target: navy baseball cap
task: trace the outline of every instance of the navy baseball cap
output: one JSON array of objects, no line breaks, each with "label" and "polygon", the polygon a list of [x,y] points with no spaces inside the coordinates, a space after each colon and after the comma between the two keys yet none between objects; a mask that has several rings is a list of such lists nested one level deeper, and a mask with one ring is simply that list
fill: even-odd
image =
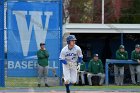
[{"label": "navy baseball cap", "polygon": [[125,48],[124,45],[120,45],[119,47],[120,49],[124,49]]},{"label": "navy baseball cap", "polygon": [[140,45],[138,44],[136,44],[135,48],[140,48]]},{"label": "navy baseball cap", "polygon": [[45,45],[45,43],[40,43],[40,46]]},{"label": "navy baseball cap", "polygon": [[95,57],[99,57],[99,55],[97,54],[92,55]]}]

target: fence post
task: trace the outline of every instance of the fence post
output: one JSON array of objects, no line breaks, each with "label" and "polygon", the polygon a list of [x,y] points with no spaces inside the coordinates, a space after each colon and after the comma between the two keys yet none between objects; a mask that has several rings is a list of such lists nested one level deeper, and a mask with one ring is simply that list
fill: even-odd
[{"label": "fence post", "polygon": [[4,72],[4,0],[1,0],[0,3],[0,87],[5,87],[5,82],[4,75],[5,77]]},{"label": "fence post", "polygon": [[123,41],[125,40],[123,40],[124,36],[123,35],[125,34],[121,33],[121,45],[123,45]]},{"label": "fence post", "polygon": [[[62,41],[63,41],[63,36],[62,35],[63,34],[63,30],[62,29],[63,28],[63,13],[62,12],[63,11],[63,1],[62,0],[59,0],[59,6],[61,7],[59,8],[59,13],[60,15],[59,15],[59,20],[60,20],[59,26],[60,26],[60,50],[62,49]],[[62,85],[62,63],[60,62],[60,66],[59,67],[60,67],[60,85]],[[60,51],[61,52],[61,51]]]}]

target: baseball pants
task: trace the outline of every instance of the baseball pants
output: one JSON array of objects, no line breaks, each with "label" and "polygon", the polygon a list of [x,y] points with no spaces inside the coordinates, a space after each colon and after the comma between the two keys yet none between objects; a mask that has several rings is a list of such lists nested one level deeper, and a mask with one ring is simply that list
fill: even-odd
[{"label": "baseball pants", "polygon": [[47,78],[48,70],[48,66],[45,67],[38,65],[38,84],[41,84],[42,80],[44,80],[44,83],[47,84]]},{"label": "baseball pants", "polygon": [[119,85],[123,85],[124,73],[124,66],[122,67],[120,67],[116,65],[114,65],[114,70],[115,80],[115,84]]},{"label": "baseball pants", "polygon": [[140,82],[140,65],[135,65],[137,66],[133,65],[129,65],[130,70],[131,78],[133,84],[136,84],[135,76],[135,72],[137,75],[137,82]]},{"label": "baseball pants", "polygon": [[92,85],[91,77],[94,76],[99,76],[100,78],[99,86],[100,84],[101,86],[104,82],[105,78],[105,74],[101,73],[95,74],[88,73],[87,77],[88,77],[89,86],[90,85]]},{"label": "baseball pants", "polygon": [[84,71],[79,71],[77,74],[77,85],[79,82],[79,76],[81,76],[82,84],[85,84],[85,80],[84,76],[86,72]]},{"label": "baseball pants", "polygon": [[63,64],[63,70],[64,80],[66,84],[72,83],[72,84],[76,83],[77,79],[77,66],[75,65],[76,66],[72,65],[74,66],[70,66],[67,64],[68,65]]}]

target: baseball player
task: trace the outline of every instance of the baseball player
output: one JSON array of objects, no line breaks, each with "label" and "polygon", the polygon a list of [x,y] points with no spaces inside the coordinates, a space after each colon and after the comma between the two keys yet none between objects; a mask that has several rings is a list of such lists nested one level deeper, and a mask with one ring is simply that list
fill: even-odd
[{"label": "baseball player", "polygon": [[[136,84],[135,77],[135,72],[137,74],[137,84],[140,84],[140,65],[133,65],[129,65],[130,68],[131,78],[133,84]],[[138,43],[135,47],[135,51],[134,49],[131,54],[131,59],[134,61],[138,62],[140,64],[140,46]],[[135,71],[135,70],[136,70],[137,71]]]},{"label": "baseball player", "polygon": [[[124,65],[122,64],[115,64],[114,67],[115,80],[115,84],[119,85],[123,85],[124,73]],[[124,45],[120,45],[118,50],[116,52],[116,59],[119,60],[128,60],[128,53],[129,52],[125,51],[125,49]]]},{"label": "baseball player", "polygon": [[88,72],[89,72],[87,76],[88,78],[89,85],[92,85],[91,77],[94,76],[99,76],[100,78],[99,86],[100,85],[102,85],[104,83],[105,75],[104,73],[102,61],[99,59],[98,54],[94,54],[93,59],[91,59],[88,65]]},{"label": "baseball player", "polygon": [[76,38],[74,35],[69,35],[66,40],[67,40],[67,45],[61,50],[60,57],[60,62],[62,62],[63,69],[64,81],[66,89],[66,92],[69,93],[70,93],[70,89],[69,88],[70,84],[75,84],[77,80],[77,66],[79,69],[80,65],[80,62],[81,64],[83,56],[82,53],[81,48],[75,44]]},{"label": "baseball player", "polygon": [[45,87],[49,87],[47,83],[47,74],[48,64],[48,60],[49,56],[48,52],[45,48],[45,43],[40,43],[40,50],[37,51],[38,63],[38,87],[42,86],[41,85],[41,81],[43,77],[44,78],[45,86]]}]

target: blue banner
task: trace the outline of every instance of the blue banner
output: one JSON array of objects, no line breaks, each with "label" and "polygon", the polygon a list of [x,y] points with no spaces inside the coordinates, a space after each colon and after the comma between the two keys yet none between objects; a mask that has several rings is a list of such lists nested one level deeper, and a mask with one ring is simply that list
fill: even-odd
[{"label": "blue banner", "polygon": [[44,3],[38,2],[8,2],[8,22],[7,26],[8,30],[8,55],[7,53],[8,61],[8,76],[16,76],[18,77],[23,76],[21,77],[28,76],[37,76],[37,62],[36,51],[40,49],[40,45],[41,41],[46,43],[46,48],[48,51],[50,56],[49,59],[49,76],[52,76],[52,69],[56,69],[58,76],[59,74],[59,61],[60,43],[61,45],[60,38],[60,32],[61,34],[60,28],[59,30],[60,26],[59,2],[42,2]]}]

